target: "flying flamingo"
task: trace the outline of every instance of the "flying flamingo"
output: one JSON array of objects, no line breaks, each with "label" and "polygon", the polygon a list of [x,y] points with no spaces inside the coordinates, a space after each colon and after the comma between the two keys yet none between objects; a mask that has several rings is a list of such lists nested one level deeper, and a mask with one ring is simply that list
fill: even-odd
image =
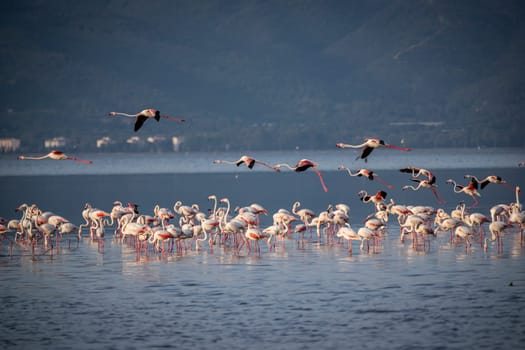
[{"label": "flying flamingo", "polygon": [[412,177],[416,178],[420,176],[421,175],[427,177],[429,182],[432,184],[436,182],[436,178],[434,174],[429,170],[427,169],[410,166],[400,169],[400,172],[407,173],[411,173]]},{"label": "flying flamingo", "polygon": [[471,208],[478,205],[479,203],[477,199],[476,200],[476,196],[481,196],[479,192],[478,191],[478,183],[475,179],[471,179],[471,180],[467,186],[458,185],[455,180],[449,179],[445,182],[450,183],[454,185],[453,189],[454,193],[463,193],[471,197],[474,201],[473,205],[469,207]]},{"label": "flying flamingo", "polygon": [[284,163],[277,164],[272,168],[279,169],[284,166],[288,168],[293,171],[297,172],[301,172],[305,171],[310,168],[319,176],[324,192],[328,192],[328,188],[326,186],[321,173],[317,168],[319,164],[310,160],[306,159],[302,159],[293,167],[288,164]]},{"label": "flying flamingo", "polygon": [[341,143],[337,143],[336,146],[340,148],[363,148],[361,155],[356,158],[357,159],[361,158],[367,162],[367,157],[372,153],[373,149],[383,147],[394,149],[405,151],[410,151],[413,149],[409,148],[401,147],[385,143],[383,140],[376,138],[366,138],[364,143],[357,145],[353,145]]},{"label": "flying flamingo", "polygon": [[511,188],[511,186],[504,180],[499,176],[494,175],[490,175],[482,179],[478,179],[476,176],[470,175],[464,175],[464,178],[470,178],[476,180],[480,185],[480,189],[484,189],[489,183],[500,184],[505,186],[509,188]]},{"label": "flying flamingo", "polygon": [[434,182],[427,180],[423,180],[416,178],[412,178],[411,180],[418,183],[419,184],[415,187],[411,185],[406,185],[402,187],[402,190],[411,189],[414,191],[420,190],[418,189],[423,188],[427,188],[431,190],[436,198],[438,202],[438,203],[443,204],[445,203],[444,199],[440,197],[438,192],[437,190],[437,186]]},{"label": "flying flamingo", "polygon": [[278,172],[280,170],[268,164],[245,155],[244,155],[236,161],[216,160],[214,160],[213,164],[221,164],[221,163],[234,165],[239,166],[244,163],[249,169],[253,169],[253,168],[255,164],[259,164]]},{"label": "flying flamingo", "polygon": [[19,155],[18,158],[20,160],[27,160],[25,159],[34,160],[41,160],[47,158],[49,158],[55,160],[71,160],[87,164],[91,164],[94,162],[87,160],[85,160],[74,157],[67,156],[66,154],[60,151],[56,150],[52,150],[51,152],[45,155],[39,156],[31,156]]},{"label": "flying flamingo", "polygon": [[182,118],[177,118],[165,115],[161,115],[159,110],[154,109],[146,109],[136,114],[130,114],[119,112],[109,112],[109,115],[113,116],[118,115],[135,118],[134,130],[135,132],[139,130],[148,118],[153,118],[158,121],[163,118],[178,122],[183,122],[186,120]]},{"label": "flying flamingo", "polygon": [[373,172],[372,170],[362,168],[357,170],[356,173],[352,173],[351,170],[346,167],[342,165],[341,164],[338,168],[339,170],[343,170],[347,171],[350,176],[366,177],[370,180],[374,180],[374,178],[375,178],[389,189],[393,189],[395,187],[391,185],[390,185],[380,178],[378,174]]}]

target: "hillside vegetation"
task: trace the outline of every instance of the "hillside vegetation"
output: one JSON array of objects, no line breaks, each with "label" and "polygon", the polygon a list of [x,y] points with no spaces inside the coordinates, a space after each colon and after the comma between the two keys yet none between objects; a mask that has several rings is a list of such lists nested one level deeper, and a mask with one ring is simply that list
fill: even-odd
[{"label": "hillside vegetation", "polygon": [[366,136],[380,137],[391,143],[403,142],[414,147],[525,147],[522,130],[525,95],[524,67],[525,55],[524,7],[521,1],[428,1],[406,0],[337,1],[151,1],[97,0],[93,1],[4,1],[0,6],[1,29],[0,104],[2,115],[0,137],[20,137],[24,149],[39,149],[44,138],[66,136],[78,149],[94,151],[96,138],[109,136],[120,142],[133,135],[131,119],[107,116],[108,111],[136,112],[151,107],[174,116],[183,116],[188,120],[184,124],[148,121],[137,135],[184,136],[182,149],[187,151],[286,149],[296,148],[330,149],[338,142],[360,142]]}]

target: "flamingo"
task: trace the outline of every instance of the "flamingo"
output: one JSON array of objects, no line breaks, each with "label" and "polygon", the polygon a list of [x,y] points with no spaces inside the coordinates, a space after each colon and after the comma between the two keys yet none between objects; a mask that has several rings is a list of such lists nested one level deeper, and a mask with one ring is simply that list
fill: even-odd
[{"label": "flamingo", "polygon": [[87,164],[92,164],[93,162],[89,160],[85,160],[74,157],[69,156],[62,152],[57,150],[52,150],[51,152],[45,155],[39,156],[31,156],[19,155],[18,158],[20,160],[40,160],[48,158],[54,160],[71,160],[82,163]]},{"label": "flamingo", "polygon": [[400,169],[400,172],[407,173],[411,173],[413,177],[417,178],[421,175],[427,177],[429,182],[434,183],[436,182],[436,178],[434,174],[429,170],[427,169],[410,166],[403,168]]},{"label": "flamingo", "polygon": [[355,240],[361,241],[362,244],[365,240],[360,236],[351,228],[350,224],[346,223],[345,226],[340,227],[336,234],[337,237],[342,238],[348,240],[348,251],[351,255],[352,251],[352,241]]},{"label": "flamingo", "polygon": [[[166,241],[168,241],[168,247],[170,244],[170,240],[174,237],[171,232],[167,231],[164,227],[160,229],[155,231],[149,236],[148,241],[156,250],[161,252],[163,253],[166,251],[164,246]],[[145,228],[145,232],[149,229]],[[162,244],[162,247],[160,247],[160,244]]]},{"label": "flamingo", "polygon": [[519,186],[516,186],[515,189],[515,194],[516,202],[514,203],[517,208],[517,209],[521,210],[522,208],[522,206],[520,202],[519,196],[521,192],[521,190]]},{"label": "flamingo", "polygon": [[178,201],[174,204],[173,208],[175,212],[176,213],[180,215],[181,215],[181,219],[183,217],[185,222],[187,223],[194,218],[198,211],[193,207],[192,206],[182,205],[182,201]]},{"label": "flamingo", "polygon": [[463,193],[471,197],[474,201],[474,202],[470,208],[471,208],[478,205],[479,203],[477,199],[476,200],[476,196],[480,197],[481,196],[479,192],[478,191],[478,183],[475,179],[471,179],[471,180],[467,186],[458,185],[455,180],[449,179],[445,182],[450,183],[454,185],[453,189],[454,193]]},{"label": "flamingo", "polygon": [[488,249],[488,241],[492,241],[493,242],[497,240],[498,252],[502,249],[503,242],[501,238],[504,230],[512,227],[512,225],[504,222],[502,221],[493,221],[489,226],[489,230],[491,233],[491,238],[487,237],[485,240],[484,245],[484,250],[487,251]]},{"label": "flamingo", "polygon": [[250,241],[254,242],[256,254],[260,254],[260,249],[259,240],[268,238],[268,235],[260,230],[259,228],[253,227],[249,227],[245,232],[245,236],[248,241],[248,250],[251,251],[250,242],[249,244]]},{"label": "flamingo", "polygon": [[318,216],[313,218],[308,225],[308,226],[312,227],[316,227],[316,231],[319,243],[321,242],[321,225],[325,225],[324,231],[327,232],[326,231],[330,230],[331,222],[332,224],[333,212],[333,206],[329,205],[325,211],[321,212]]},{"label": "flamingo", "polygon": [[370,180],[374,180],[374,177],[375,178],[389,189],[393,189],[395,187],[391,185],[382,180],[376,172],[375,174],[372,170],[361,168],[363,169],[358,169],[356,173],[352,173],[351,170],[346,167],[342,165],[341,164],[338,168],[339,170],[343,170],[347,171],[350,176],[365,177],[369,179]]},{"label": "flamingo", "polygon": [[382,210],[384,205],[384,202],[386,198],[387,194],[387,192],[381,190],[379,191],[374,195],[369,195],[366,190],[362,190],[357,193],[359,194],[361,202],[367,203],[372,202],[375,206],[377,210]]},{"label": "flamingo", "polygon": [[447,232],[447,230],[450,234],[450,242],[454,241],[453,240],[453,230],[458,226],[464,223],[462,222],[464,221],[450,217],[446,218],[439,223],[438,223],[436,231],[443,231]]},{"label": "flamingo", "polygon": [[521,161],[523,162],[519,162],[518,165],[520,167],[525,167],[525,161]]},{"label": "flamingo", "polygon": [[324,192],[328,192],[328,188],[327,188],[323,179],[322,174],[317,168],[319,164],[310,160],[306,159],[302,159],[293,167],[288,164],[284,163],[276,164],[273,168],[279,169],[282,167],[286,167],[293,171],[297,172],[301,172],[305,171],[310,168],[319,176],[321,184],[323,188]]},{"label": "flamingo", "polygon": [[137,132],[148,118],[153,118],[158,121],[163,118],[178,122],[183,122],[186,120],[182,118],[177,118],[165,115],[161,115],[159,110],[154,109],[146,109],[136,114],[130,114],[119,112],[109,112],[109,115],[113,116],[118,115],[135,118],[134,131]]},{"label": "flamingo", "polygon": [[480,229],[478,229],[480,237],[480,243],[483,243],[483,238],[485,234],[484,228],[482,227],[483,223],[485,223],[490,222],[490,221],[487,216],[483,215],[485,214],[475,212],[465,216],[464,212],[465,208],[463,205],[462,210],[462,221],[466,224],[471,227],[475,230],[477,226]]},{"label": "flamingo", "polygon": [[305,224],[308,224],[308,220],[313,218],[316,217],[316,213],[312,210],[306,208],[298,209],[301,205],[302,204],[298,201],[297,201],[293,204],[292,209],[292,213],[298,216],[299,216],[300,220]]},{"label": "flamingo", "polygon": [[[287,232],[287,228],[285,227],[281,224],[274,224],[272,225],[267,227],[262,230],[263,234],[267,235],[268,239],[267,240],[267,244],[270,250],[275,247],[275,238],[272,244],[272,238],[285,235]],[[303,232],[307,230],[306,225],[302,224],[299,225],[298,225],[294,228],[294,232],[301,233],[305,233]]]},{"label": "flamingo", "polygon": [[374,248],[375,246],[375,242],[377,237],[378,237],[377,233],[373,230],[366,227],[362,227],[358,229],[357,234],[359,236],[360,236],[362,241],[360,247],[361,250],[364,250],[364,242],[366,239],[367,243],[367,252],[369,252],[369,242],[372,238],[374,241]]},{"label": "flamingo", "polygon": [[364,143],[357,145],[353,145],[342,143],[338,143],[335,145],[339,148],[363,148],[361,155],[356,158],[357,159],[361,158],[367,162],[367,158],[375,148],[385,147],[388,148],[395,149],[403,151],[411,151],[411,148],[400,147],[385,143],[383,140],[376,138],[366,138]]},{"label": "flamingo", "polygon": [[404,222],[400,225],[400,241],[404,243],[404,235],[407,233],[412,233],[414,238],[413,241],[413,246],[417,245],[416,244],[417,238],[416,228],[420,225],[425,225],[425,221],[420,215],[410,214],[405,217],[405,218]]},{"label": "flamingo", "polygon": [[484,189],[489,183],[500,184],[510,188],[510,185],[504,180],[499,176],[494,175],[490,175],[480,180],[476,176],[470,175],[464,175],[464,178],[469,178],[473,179],[479,183],[480,185],[480,189]]},{"label": "flamingo", "polygon": [[253,169],[253,168],[255,164],[259,164],[275,171],[279,172],[279,169],[276,168],[266,163],[253,158],[246,155],[244,155],[236,161],[216,160],[214,160],[213,164],[221,164],[221,163],[234,165],[239,166],[244,163],[249,169]]},{"label": "flamingo", "polygon": [[[425,179],[424,180],[416,178],[411,178],[411,180],[418,183],[419,184],[415,187],[411,185],[406,185],[402,187],[402,190],[410,189],[414,191],[416,191],[420,189],[421,188],[427,188],[431,190],[436,198],[438,202],[438,203],[443,204],[445,203],[444,199],[440,197],[435,182]],[[435,180],[435,176],[433,179]]]},{"label": "flamingo", "polygon": [[474,230],[470,227],[466,225],[460,225],[455,228],[455,236],[464,240],[466,244],[466,248],[471,246],[471,241],[470,243],[469,237],[473,236],[475,234]]}]

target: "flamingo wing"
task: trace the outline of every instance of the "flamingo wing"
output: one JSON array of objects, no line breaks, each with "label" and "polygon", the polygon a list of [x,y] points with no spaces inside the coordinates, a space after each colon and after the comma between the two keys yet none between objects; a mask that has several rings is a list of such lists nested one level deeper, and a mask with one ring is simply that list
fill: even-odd
[{"label": "flamingo wing", "polygon": [[149,118],[145,116],[141,114],[135,118],[134,132],[138,131],[141,128],[144,123],[144,122]]},{"label": "flamingo wing", "polygon": [[400,169],[400,172],[407,173],[413,173],[419,171],[419,169],[417,168],[411,167],[408,167]]},{"label": "flamingo wing", "polygon": [[373,150],[375,148],[369,147],[368,146],[364,148],[360,157],[362,159],[366,159],[370,154]]}]

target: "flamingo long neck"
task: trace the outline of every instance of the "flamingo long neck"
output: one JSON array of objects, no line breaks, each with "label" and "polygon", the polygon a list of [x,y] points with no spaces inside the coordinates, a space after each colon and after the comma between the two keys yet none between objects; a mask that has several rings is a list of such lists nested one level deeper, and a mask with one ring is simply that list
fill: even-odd
[{"label": "flamingo long neck", "polygon": [[298,209],[300,206],[301,205],[300,202],[295,202],[293,205],[292,209],[292,213],[295,214],[299,213],[298,212]]},{"label": "flamingo long neck", "polygon": [[213,219],[216,219],[217,215],[217,199],[216,197],[212,198],[214,199],[214,206],[212,216]]},{"label": "flamingo long neck", "polygon": [[476,176],[472,175],[465,175],[465,178],[470,178],[475,180],[476,182],[481,183],[483,181],[487,180],[488,177],[484,179],[481,182]]},{"label": "flamingo long neck", "polygon": [[341,166],[338,168],[345,171],[351,176],[356,176],[360,173],[358,172],[354,174],[353,174],[349,168],[342,166]]},{"label": "flamingo long neck", "polygon": [[470,216],[465,216],[465,206],[464,203],[461,207],[461,217],[462,221],[464,221],[467,225],[471,226],[472,224],[471,219],[470,221]]},{"label": "flamingo long neck", "polygon": [[232,165],[236,165],[237,163],[237,161],[232,161],[220,160],[215,161],[220,164],[221,163]]},{"label": "flamingo long neck", "polygon": [[221,220],[225,226],[227,223],[228,217],[230,210],[230,202],[227,198],[225,201],[227,204],[227,208],[224,214],[223,219],[224,220]]},{"label": "flamingo long neck", "polygon": [[359,145],[357,145],[343,144],[344,143],[339,144],[339,147],[342,148],[352,148],[356,149],[357,148],[361,148],[365,146],[367,146],[367,142],[365,142]]},{"label": "flamingo long neck", "polygon": [[[371,196],[368,195],[367,191],[363,191],[361,192],[362,196],[362,201],[365,203],[367,203],[371,201]],[[366,197],[369,197],[367,200]]]},{"label": "flamingo long neck", "polygon": [[41,156],[38,157],[36,156],[20,156],[20,159],[38,160],[43,160],[41,159],[49,158],[49,154]]},{"label": "flamingo long neck", "polygon": [[119,115],[129,117],[135,117],[139,114],[129,114],[121,112],[112,112],[112,114],[117,115]]},{"label": "flamingo long neck", "polygon": [[275,164],[274,168],[286,167],[291,170],[295,171],[296,167],[293,167],[286,163],[281,163],[276,165]]},{"label": "flamingo long neck", "polygon": [[462,188],[461,188],[458,190],[455,189],[458,187],[458,186],[456,182],[457,181],[452,180],[451,183],[452,181],[454,188],[453,186],[453,191],[456,193],[460,193],[462,192]]}]

